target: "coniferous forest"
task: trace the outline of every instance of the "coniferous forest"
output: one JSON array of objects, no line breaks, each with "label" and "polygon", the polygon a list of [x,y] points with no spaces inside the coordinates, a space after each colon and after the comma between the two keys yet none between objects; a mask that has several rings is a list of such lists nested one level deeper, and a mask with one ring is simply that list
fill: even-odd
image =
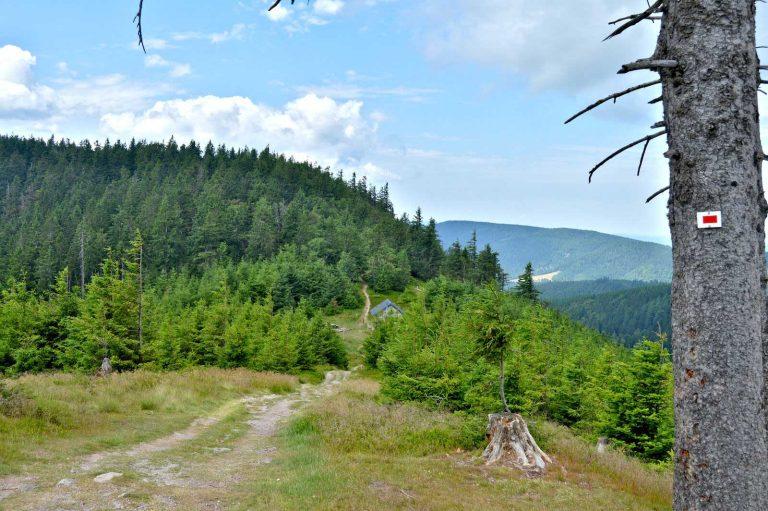
[{"label": "coniferous forest", "polygon": [[[320,314],[360,306],[359,282],[366,281],[376,290],[404,290],[411,279],[428,280],[444,271],[444,256],[433,221],[425,221],[419,209],[412,219],[395,217],[386,184],[378,190],[353,174],[348,177],[264,151],[220,147],[136,142],[95,144],[0,137],[0,180],[5,190],[2,200],[0,275],[4,284],[0,312],[0,367],[9,374],[50,369],[95,370],[106,355],[118,370],[148,366],[175,368],[199,364],[274,370],[308,368],[318,364],[347,365],[339,337],[320,318]],[[497,255],[488,247],[478,254],[474,245],[465,252],[466,266],[452,277],[476,282],[502,278]]]}]

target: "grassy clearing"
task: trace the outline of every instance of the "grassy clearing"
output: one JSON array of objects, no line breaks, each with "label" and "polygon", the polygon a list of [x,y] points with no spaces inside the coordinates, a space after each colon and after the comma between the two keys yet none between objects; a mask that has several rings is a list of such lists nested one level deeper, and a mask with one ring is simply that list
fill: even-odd
[{"label": "grassy clearing", "polygon": [[347,310],[327,318],[327,322],[340,326],[344,330],[339,334],[342,338],[350,360],[350,365],[353,366],[360,364],[363,358],[361,350],[363,342],[370,332],[366,324],[360,323],[361,310]]},{"label": "grassy clearing", "polygon": [[243,369],[228,370],[209,368],[198,368],[185,371],[168,373],[141,371],[111,375],[108,379],[70,374],[49,374],[24,376],[16,380],[4,381],[5,392],[0,400],[0,474],[15,473],[28,464],[60,461],[68,457],[135,443],[167,434],[188,424],[194,418],[211,412],[227,401],[258,392],[284,393],[295,389],[299,383],[296,377],[269,373],[258,373]]},{"label": "grassy clearing", "polygon": [[618,453],[597,456],[592,447],[563,428],[541,421],[536,424],[535,430],[543,445],[560,465],[541,478],[530,479],[510,469],[485,467],[478,460],[482,443],[483,425],[475,418],[430,411],[413,405],[380,403],[377,399],[378,383],[368,380],[355,380],[345,384],[339,394],[324,401],[293,421],[280,437],[281,449],[277,459],[237,493],[242,497],[233,509],[418,509],[431,510],[454,509],[555,510],[640,510],[669,509],[671,505],[671,474],[660,472]]}]

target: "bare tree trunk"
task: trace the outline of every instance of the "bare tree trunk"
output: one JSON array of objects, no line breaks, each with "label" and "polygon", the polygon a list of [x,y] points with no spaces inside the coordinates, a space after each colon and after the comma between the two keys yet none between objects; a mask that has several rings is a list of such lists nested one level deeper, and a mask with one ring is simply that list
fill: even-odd
[{"label": "bare tree trunk", "polygon": [[502,354],[500,358],[500,374],[499,379],[500,391],[500,395],[504,408],[505,413],[510,413],[510,409],[509,409],[505,394],[505,385],[504,362],[504,355]]},{"label": "bare tree trunk", "polygon": [[[670,176],[669,221],[673,245],[672,324],[675,385],[676,458],[674,492],[675,510],[768,510],[768,456],[763,405],[763,332],[766,315],[764,244],[765,202],[761,177],[762,150],[760,145],[757,94],[759,75],[755,44],[755,0],[667,0],[655,59],[677,60],[677,67],[660,69],[669,148]],[[722,211],[722,229],[698,229],[697,212]]]}]

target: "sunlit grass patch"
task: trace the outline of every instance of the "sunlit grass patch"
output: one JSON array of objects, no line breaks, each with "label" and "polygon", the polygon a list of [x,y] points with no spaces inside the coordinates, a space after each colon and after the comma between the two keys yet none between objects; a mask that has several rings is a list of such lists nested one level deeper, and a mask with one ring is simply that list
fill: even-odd
[{"label": "sunlit grass patch", "polygon": [[238,397],[261,392],[283,393],[298,389],[298,379],[293,376],[271,373],[259,373],[244,369],[197,368],[183,371],[165,373],[146,371],[114,374],[106,379],[73,374],[37,374],[4,381],[6,392],[14,398],[0,400],[0,473],[11,473],[25,463],[44,461],[102,449],[113,448],[163,435],[186,425],[194,418],[214,410],[224,402]]}]

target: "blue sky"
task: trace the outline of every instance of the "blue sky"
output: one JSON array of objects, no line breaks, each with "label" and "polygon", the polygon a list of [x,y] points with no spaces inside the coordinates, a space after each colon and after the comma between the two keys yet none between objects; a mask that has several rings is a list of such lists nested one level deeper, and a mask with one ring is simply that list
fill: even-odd
[{"label": "blue sky", "polygon": [[144,27],[148,55],[138,51],[132,18],[138,3],[133,0],[0,1],[0,132],[27,135],[84,138],[212,139],[218,143],[272,148],[337,169],[367,175],[376,185],[389,181],[397,211],[413,211],[418,205],[437,220],[466,219],[557,227],[573,227],[640,236],[666,237],[666,195],[648,206],[643,199],[667,183],[663,141],[653,142],[643,176],[636,178],[637,150],[603,168],[589,186],[585,176],[590,167],[615,148],[650,132],[649,126],[662,117],[659,108],[645,105],[656,93],[650,89],[564,127],[561,121],[594,99],[653,77],[645,73],[619,77],[614,73],[622,63],[651,54],[657,27],[649,24],[633,29],[626,37],[602,43],[609,20],[643,8],[645,0],[551,0],[534,4],[520,0],[314,0],[266,14],[267,0],[145,0]]}]

